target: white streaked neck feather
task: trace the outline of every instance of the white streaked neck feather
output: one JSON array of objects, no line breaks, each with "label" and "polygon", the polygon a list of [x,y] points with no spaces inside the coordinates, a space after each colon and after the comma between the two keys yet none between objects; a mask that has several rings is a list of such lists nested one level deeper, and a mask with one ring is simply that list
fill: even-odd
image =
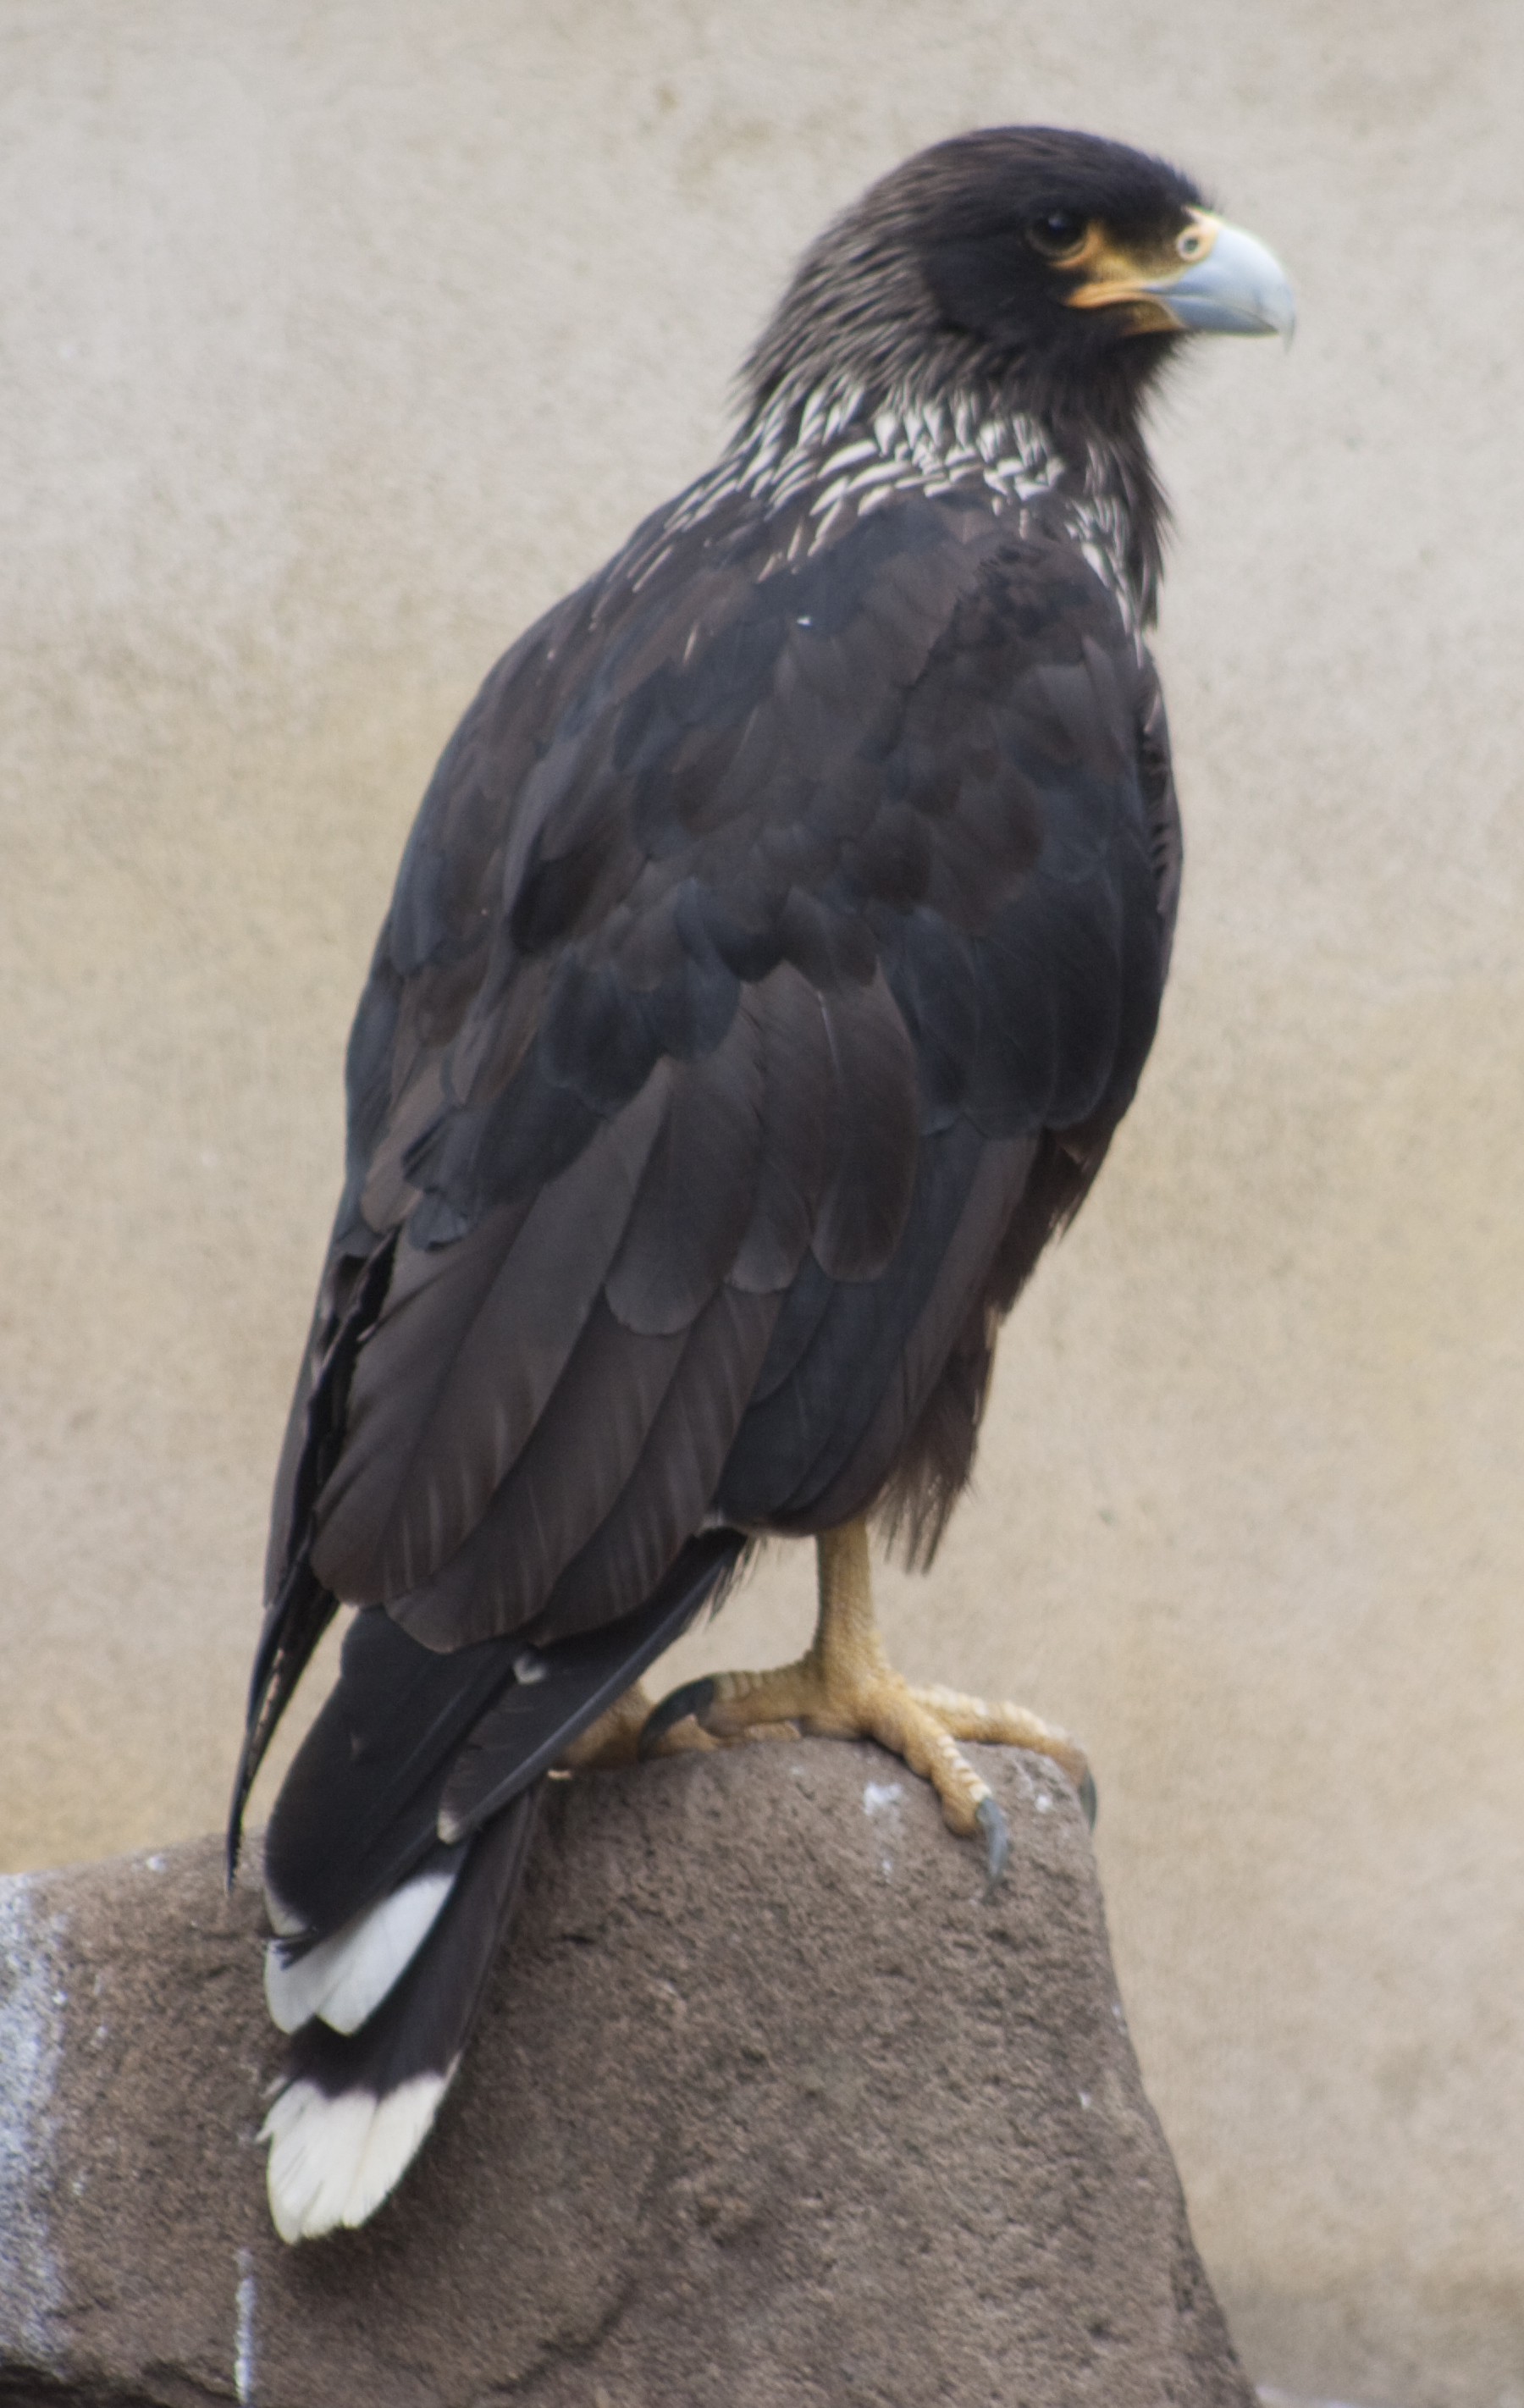
[{"label": "white streaked neck feather", "polygon": [[655,549],[640,566],[633,581],[642,585],[669,556],[678,538],[728,499],[743,494],[771,513],[809,494],[808,518],[789,547],[791,557],[825,545],[848,519],[861,519],[897,495],[978,491],[996,512],[1016,511],[1025,534],[1034,512],[1068,535],[1115,597],[1133,640],[1139,644],[1150,597],[1135,588],[1129,569],[1129,515],[1117,465],[1104,447],[1093,447],[1077,463],[1063,453],[1039,420],[1020,410],[993,407],[969,392],[924,403],[906,393],[893,394],[869,417],[860,390],[829,381],[803,394],[786,387],[741,428],[714,469],[687,492],[666,518]]}]

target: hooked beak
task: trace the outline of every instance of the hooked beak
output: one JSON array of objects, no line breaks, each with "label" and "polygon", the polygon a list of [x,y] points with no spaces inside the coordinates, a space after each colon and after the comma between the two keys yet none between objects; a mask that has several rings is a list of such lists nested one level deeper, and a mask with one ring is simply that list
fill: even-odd
[{"label": "hooked beak", "polygon": [[1279,333],[1288,344],[1295,326],[1295,301],[1284,271],[1267,247],[1243,230],[1201,212],[1194,215],[1201,231],[1214,236],[1203,254],[1186,265],[1181,274],[1143,286],[1143,291],[1156,297],[1182,330],[1258,335]]},{"label": "hooked beak", "polygon": [[1071,307],[1090,308],[1130,305],[1134,331],[1216,332],[1247,335],[1279,334],[1288,343],[1295,326],[1295,304],[1287,278],[1271,251],[1253,236],[1203,211],[1194,210],[1167,267],[1157,257],[1144,264],[1114,254],[1095,261],[1100,272],[1067,296]]}]

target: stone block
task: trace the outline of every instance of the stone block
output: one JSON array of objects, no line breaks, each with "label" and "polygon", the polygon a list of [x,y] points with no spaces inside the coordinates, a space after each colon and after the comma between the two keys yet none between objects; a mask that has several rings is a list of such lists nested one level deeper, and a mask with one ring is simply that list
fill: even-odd
[{"label": "stone block", "polygon": [[978,1854],[948,1834],[930,1792],[874,1748],[819,1742],[767,1744],[553,1783],[511,1944],[498,1966],[483,2021],[420,2162],[367,2229],[289,2249],[269,2227],[257,2132],[280,2043],[262,2010],[259,1900],[252,1883],[224,1897],[213,1842],[0,1884],[0,2401],[138,2408],[232,2400],[266,2407],[466,2408],[507,2401],[545,2408],[1246,2408],[1252,2399],[1196,2255],[1171,2156],[1143,2090],[1115,1986],[1088,1837],[1069,1784],[1038,1757],[977,1750],[1011,1822],[1014,1854],[1003,1887],[986,1901]]}]

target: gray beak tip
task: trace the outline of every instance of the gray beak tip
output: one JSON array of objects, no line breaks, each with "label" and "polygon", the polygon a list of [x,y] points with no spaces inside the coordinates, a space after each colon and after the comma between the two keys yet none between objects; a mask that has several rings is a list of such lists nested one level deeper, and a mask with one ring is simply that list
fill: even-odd
[{"label": "gray beak tip", "polygon": [[1295,301],[1287,278],[1272,252],[1255,237],[1229,224],[1219,222],[1210,251],[1178,275],[1149,287],[1184,331],[1263,335],[1279,334],[1288,346],[1296,325]]}]

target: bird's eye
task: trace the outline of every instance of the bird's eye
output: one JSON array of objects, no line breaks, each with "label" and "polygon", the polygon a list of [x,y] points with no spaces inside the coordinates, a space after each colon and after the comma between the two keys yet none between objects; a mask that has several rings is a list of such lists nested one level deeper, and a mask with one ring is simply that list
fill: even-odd
[{"label": "bird's eye", "polygon": [[1205,257],[1213,244],[1213,230],[1199,222],[1191,222],[1177,238],[1175,248],[1179,257],[1188,265]]},{"label": "bird's eye", "polygon": [[1042,213],[1028,225],[1028,238],[1032,246],[1047,262],[1061,263],[1077,255],[1084,244],[1085,226],[1082,219],[1067,210],[1053,209]]}]

